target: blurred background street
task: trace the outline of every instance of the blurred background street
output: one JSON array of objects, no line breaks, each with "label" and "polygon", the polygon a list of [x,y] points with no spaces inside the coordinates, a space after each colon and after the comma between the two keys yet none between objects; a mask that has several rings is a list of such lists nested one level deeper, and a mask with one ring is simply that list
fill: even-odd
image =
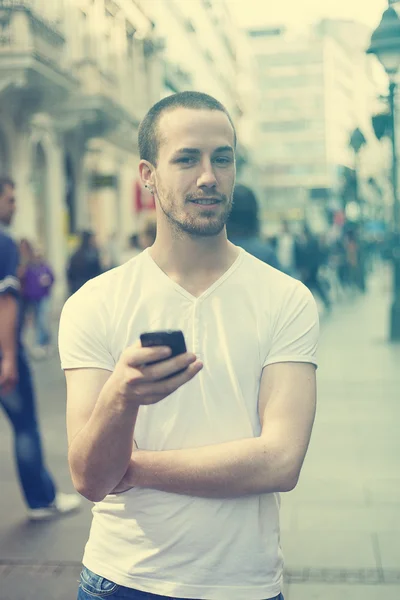
[{"label": "blurred background street", "polygon": [[[398,392],[400,384],[400,347],[388,345],[385,339],[391,288],[388,269],[378,270],[372,279],[368,295],[342,303],[340,312],[323,321],[320,355],[318,414],[310,448],[298,487],[293,492],[282,495],[282,542],[286,560],[286,599],[293,600],[378,600],[383,597],[388,600],[398,600],[400,593],[400,479],[398,465],[400,442],[398,431],[400,408]],[[40,523],[29,522],[17,487],[10,447],[12,442],[9,426],[0,420],[0,450],[2,458],[0,470],[2,515],[0,530],[0,600],[69,600],[75,597],[83,549],[87,539],[90,520],[90,503],[86,502],[83,512],[59,520]],[[63,489],[72,489],[68,472],[66,453],[64,378],[56,356],[47,361],[36,363],[35,372],[44,442],[50,467]]]},{"label": "blurred background street", "polygon": [[[138,125],[149,108],[161,98],[180,91],[195,90],[211,94],[226,106],[238,130],[237,182],[255,192],[258,209],[258,240],[280,269],[302,280],[316,296],[321,316],[322,335],[319,357],[319,406],[313,437],[298,487],[282,497],[282,544],[286,559],[285,600],[398,600],[400,596],[400,435],[400,203],[398,189],[400,3],[395,0],[347,1],[288,0],[274,4],[248,0],[0,0],[0,175],[14,179],[17,213],[10,233],[19,246],[24,335],[34,372],[43,441],[49,466],[63,492],[73,491],[68,469],[65,418],[65,385],[56,347],[58,321],[63,302],[87,280],[130,259],[152,244],[156,234],[154,199],[139,181]],[[91,520],[89,501],[78,514],[50,521],[28,521],[13,462],[12,433],[7,421],[0,417],[0,600],[72,600],[76,595],[82,555]]]}]

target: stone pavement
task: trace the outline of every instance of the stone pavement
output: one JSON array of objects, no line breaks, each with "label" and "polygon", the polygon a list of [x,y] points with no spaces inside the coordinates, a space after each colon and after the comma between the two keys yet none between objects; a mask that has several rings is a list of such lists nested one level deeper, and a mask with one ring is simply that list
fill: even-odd
[{"label": "stone pavement", "polygon": [[[400,346],[391,346],[386,341],[389,300],[387,274],[375,279],[368,297],[359,297],[336,306],[331,316],[322,322],[322,338],[319,356],[319,406],[312,440],[299,485],[292,493],[282,495],[282,543],[286,561],[285,600],[398,600],[400,596],[400,437],[397,430],[400,417]],[[82,513],[58,521],[43,523],[30,523],[26,521],[23,503],[16,483],[10,450],[11,436],[6,421],[0,417],[0,479],[2,491],[0,505],[0,600],[73,600],[76,596],[79,565],[90,524],[90,503],[85,502]],[[35,363],[35,372],[44,442],[50,468],[63,490],[72,491],[66,458],[65,409],[65,385],[55,356],[46,363]]]}]

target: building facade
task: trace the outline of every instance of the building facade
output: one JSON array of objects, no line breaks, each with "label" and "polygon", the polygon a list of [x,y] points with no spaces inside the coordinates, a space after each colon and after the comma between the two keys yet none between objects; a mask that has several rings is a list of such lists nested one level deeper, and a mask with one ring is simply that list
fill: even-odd
[{"label": "building facade", "polygon": [[[319,230],[326,226],[327,208],[340,208],[343,172],[354,171],[356,158],[349,144],[352,131],[357,127],[362,130],[367,142],[359,156],[370,157],[363,160],[363,178],[383,177],[382,173],[376,173],[371,156],[379,156],[380,150],[372,130],[371,120],[378,91],[370,70],[370,61],[365,52],[369,32],[367,28],[352,22],[324,21],[303,32],[286,31],[283,27],[248,31],[248,59],[253,65],[253,80],[258,83],[253,89],[253,101],[255,152],[254,160],[259,164],[261,174],[259,182],[264,202],[264,217],[271,230],[277,230],[282,218],[297,221],[307,218]],[[368,173],[369,166],[374,172]]]},{"label": "building facade", "polygon": [[163,87],[161,93],[162,97],[185,90],[194,90],[210,94],[222,102],[229,112],[237,128],[239,141],[237,154],[238,176],[239,181],[251,180],[251,164],[247,161],[248,153],[248,143],[243,133],[244,115],[239,59],[237,50],[240,33],[230,11],[229,3],[225,0],[179,0],[152,0],[148,4],[151,17],[155,25],[155,35],[164,41]]},{"label": "building facade", "polygon": [[137,139],[138,125],[146,110],[160,95],[160,48],[154,34],[154,25],[141,4],[131,0],[0,0],[0,167],[3,174],[10,174],[17,183],[18,210],[14,233],[18,238],[25,237],[42,246],[57,275],[56,301],[61,302],[65,295],[65,268],[70,242],[79,231],[93,228],[101,246],[106,247],[111,234],[117,232],[120,245],[135,230],[138,156]]}]

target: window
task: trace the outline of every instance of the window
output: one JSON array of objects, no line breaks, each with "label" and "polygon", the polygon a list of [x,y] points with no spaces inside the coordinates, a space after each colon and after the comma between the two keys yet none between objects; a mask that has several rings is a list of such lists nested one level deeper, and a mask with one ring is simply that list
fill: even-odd
[{"label": "window", "polygon": [[261,78],[261,83],[260,87],[264,90],[285,89],[304,87],[307,87],[313,85],[321,85],[323,80],[321,73],[298,74],[289,76],[282,72],[282,76],[269,76]]},{"label": "window", "polygon": [[186,19],[184,23],[186,31],[190,33],[195,33],[196,31],[196,30],[191,20],[190,19]]},{"label": "window", "polygon": [[305,52],[299,49],[299,52],[288,53],[262,54],[258,55],[256,59],[260,67],[264,67],[300,65],[305,66],[312,64],[322,64],[322,52],[313,52],[309,51]]},{"label": "window", "polygon": [[90,58],[92,54],[91,49],[91,39],[89,31],[88,24],[87,13],[83,11],[80,11],[80,23],[79,28],[80,26],[82,45],[82,58],[85,59]]},{"label": "window", "polygon": [[292,131],[303,130],[310,126],[310,122],[305,120],[292,120],[294,121],[270,122],[265,122],[261,124],[261,129],[264,131],[274,132],[281,131]]},{"label": "window", "polygon": [[127,53],[128,59],[132,60],[134,56],[134,45],[135,43],[134,38],[136,30],[135,29],[131,24],[127,22],[126,26],[127,48]]},{"label": "window", "polygon": [[212,55],[211,54],[208,50],[204,50],[204,56],[208,63],[209,62],[210,64],[214,64],[214,60]]},{"label": "window", "polygon": [[274,28],[270,29],[248,30],[248,36],[252,38],[258,38],[267,37],[267,38],[280,36],[285,31],[284,28]]}]

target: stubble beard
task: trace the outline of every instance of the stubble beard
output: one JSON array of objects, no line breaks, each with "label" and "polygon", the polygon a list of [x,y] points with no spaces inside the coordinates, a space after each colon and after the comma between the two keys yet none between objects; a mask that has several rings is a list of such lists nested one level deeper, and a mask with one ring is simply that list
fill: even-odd
[{"label": "stubble beard", "polygon": [[[186,235],[199,238],[204,237],[208,238],[219,235],[223,231],[225,227],[232,209],[232,198],[223,197],[223,211],[216,216],[215,211],[207,210],[205,207],[201,215],[197,218],[185,213],[183,207],[181,219],[180,213],[174,209],[174,201],[171,195],[164,194],[162,198],[158,197],[159,203],[162,210],[172,227],[177,237],[182,237],[182,235]],[[187,205],[187,200],[185,200],[184,208]]]}]

